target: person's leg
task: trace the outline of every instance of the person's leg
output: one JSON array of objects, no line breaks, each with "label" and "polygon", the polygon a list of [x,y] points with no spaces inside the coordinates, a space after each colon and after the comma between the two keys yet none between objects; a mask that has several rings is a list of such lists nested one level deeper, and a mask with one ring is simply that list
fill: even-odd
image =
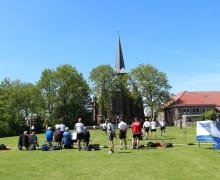
[{"label": "person's leg", "polygon": [[136,149],[140,148],[139,147],[139,138],[137,138],[137,140],[135,141],[137,141],[136,145]]},{"label": "person's leg", "polygon": [[81,150],[81,139],[79,139],[77,140],[78,150]]},{"label": "person's leg", "polygon": [[120,140],[119,148],[122,149],[122,147],[123,143],[121,137]]},{"label": "person's leg", "polygon": [[126,150],[127,148],[127,142],[125,137],[124,139],[124,146]]}]

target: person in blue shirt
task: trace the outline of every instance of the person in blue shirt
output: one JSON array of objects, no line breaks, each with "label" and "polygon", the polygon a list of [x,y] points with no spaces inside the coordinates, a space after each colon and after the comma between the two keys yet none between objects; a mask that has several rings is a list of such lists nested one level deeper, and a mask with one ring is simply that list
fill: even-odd
[{"label": "person in blue shirt", "polygon": [[70,132],[68,127],[65,127],[65,130],[63,134],[63,140],[64,148],[68,149],[72,149],[73,147],[72,135],[71,132]]},{"label": "person in blue shirt", "polygon": [[52,144],[53,138],[53,132],[51,128],[52,127],[48,127],[46,131],[45,137],[46,135],[46,140],[49,146],[53,145]]}]

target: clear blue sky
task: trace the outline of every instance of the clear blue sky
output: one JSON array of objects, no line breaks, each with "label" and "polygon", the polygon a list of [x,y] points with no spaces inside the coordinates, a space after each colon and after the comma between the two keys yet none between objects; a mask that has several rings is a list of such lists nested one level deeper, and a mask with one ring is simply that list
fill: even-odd
[{"label": "clear blue sky", "polygon": [[102,0],[6,0],[0,0],[0,81],[7,77],[13,80],[19,79],[23,82],[28,82],[35,83],[40,80],[41,72],[47,68],[55,70],[60,65],[69,64],[75,67],[79,72],[84,74],[84,78],[87,80],[92,69],[102,64],[108,64],[115,68],[116,49],[118,34],[119,30],[122,45],[126,70],[129,71],[141,64],[151,64],[159,70],[167,74],[169,82],[172,87],[171,92],[176,93],[185,90],[191,91],[220,90],[220,0],[214,0]]}]

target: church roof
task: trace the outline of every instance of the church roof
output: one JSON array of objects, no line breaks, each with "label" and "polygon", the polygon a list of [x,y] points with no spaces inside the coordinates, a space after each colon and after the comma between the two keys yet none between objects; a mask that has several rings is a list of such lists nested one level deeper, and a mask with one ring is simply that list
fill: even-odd
[{"label": "church roof", "polygon": [[124,74],[126,73],[125,68],[125,64],[124,62],[122,49],[121,45],[120,36],[118,39],[117,51],[116,60],[115,66],[115,70],[117,74]]}]

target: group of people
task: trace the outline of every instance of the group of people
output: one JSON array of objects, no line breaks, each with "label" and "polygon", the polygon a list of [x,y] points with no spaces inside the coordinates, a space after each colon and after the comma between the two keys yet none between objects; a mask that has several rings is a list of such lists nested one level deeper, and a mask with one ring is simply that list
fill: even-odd
[{"label": "group of people", "polygon": [[[148,139],[153,136],[156,138],[157,137],[156,133],[157,129],[158,124],[157,126],[157,121],[154,119],[151,121],[150,122],[148,118],[146,118],[144,123],[143,124],[143,133],[146,138],[147,139]],[[165,135],[165,131],[166,127],[165,120],[163,119],[159,122],[159,126],[161,131],[161,136],[164,136]]]},{"label": "group of people", "polygon": [[[147,139],[151,137],[153,135],[154,135],[156,139],[157,123],[154,118],[151,122],[147,118],[145,121],[143,124],[143,126],[137,117],[135,117],[133,123],[131,124],[132,138],[132,144],[131,144],[133,149],[138,149],[139,147],[139,143],[140,139],[142,139],[143,135]],[[127,123],[121,118],[120,118],[118,126],[119,132],[119,137],[120,141],[119,148],[122,149],[127,149],[127,143],[126,138],[128,127]],[[105,124],[106,128],[106,131],[108,135],[109,143],[109,154],[113,154],[114,152],[114,140],[113,142],[115,135],[115,127],[109,119],[107,119]],[[165,122],[165,120],[161,120],[159,123],[160,128],[161,132],[161,136],[164,136],[166,127]]]},{"label": "group of people", "polygon": [[[70,132],[69,127],[65,127],[65,125],[63,124],[56,124],[54,134],[51,127],[50,126],[48,127],[47,128],[45,136],[46,136],[46,140],[49,146],[52,146],[53,141],[54,142],[61,148],[63,148],[72,149],[74,141],[78,142],[77,143],[77,146],[79,150],[84,149],[82,148],[87,149],[89,144],[90,137],[90,133],[84,125],[81,118],[78,118],[78,120],[74,127],[74,131],[76,132],[72,133]],[[83,148],[82,145],[82,140],[83,142]],[[73,136],[77,135],[76,136],[76,137]]]},{"label": "group of people", "polygon": [[[66,148],[70,149],[73,148],[73,143],[75,142],[77,143],[77,147],[79,151],[82,149],[86,150],[88,148],[90,139],[90,133],[89,131],[82,122],[82,118],[80,116],[74,126],[74,133],[70,132],[69,127],[67,127],[63,124],[56,124],[54,133],[50,126],[46,127],[46,131],[45,135],[46,141],[49,147],[52,146],[54,141],[58,147],[62,148]],[[131,125],[132,139],[131,145],[133,149],[138,149],[140,144],[139,143],[140,139],[144,137],[147,139],[154,135],[156,138],[157,124],[154,118],[151,122],[147,118],[143,124],[143,126],[137,117],[135,117]],[[21,135],[20,134],[19,139],[18,148],[22,151],[23,147],[27,150],[31,149],[33,150],[40,146],[39,145],[37,137],[33,128],[30,134],[26,131]],[[110,119],[106,119],[105,126],[105,132],[107,133],[109,142],[109,154],[114,154],[114,141],[116,124],[113,124]],[[128,127],[129,127],[127,123],[121,117],[117,126],[119,130],[119,137],[120,141],[119,146],[120,149],[127,149],[127,143],[126,139]],[[165,134],[166,125],[165,127],[165,120],[160,120],[159,124],[161,131],[161,137]],[[77,136],[74,139],[74,134]]]},{"label": "group of people", "polygon": [[23,150],[24,147],[26,151],[27,150],[35,150],[38,146],[39,148],[39,144],[38,139],[35,133],[35,129],[31,129],[31,133],[29,134],[28,135],[28,131],[24,131],[19,137],[18,144],[18,148],[19,150]]}]

